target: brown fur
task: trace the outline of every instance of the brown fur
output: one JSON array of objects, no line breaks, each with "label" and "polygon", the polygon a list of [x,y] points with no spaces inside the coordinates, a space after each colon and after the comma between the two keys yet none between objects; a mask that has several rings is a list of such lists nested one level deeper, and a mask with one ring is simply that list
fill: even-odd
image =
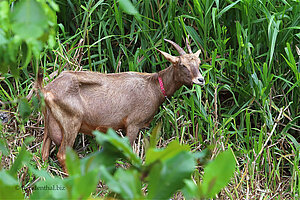
[{"label": "brown fur", "polygon": [[192,54],[184,54],[178,57],[172,56],[164,52],[159,51],[168,60],[173,64],[171,66],[157,73],[145,73],[129,72],[108,74],[104,74],[96,72],[77,72],[69,71],[63,72],[54,80],[45,87],[41,89],[41,79],[38,77],[38,84],[44,96],[46,107],[44,112],[45,120],[45,130],[42,151],[42,159],[48,159],[50,146],[52,141],[59,146],[57,157],[65,172],[65,153],[67,145],[72,147],[78,132],[82,132],[91,135],[93,130],[105,131],[109,128],[125,130],[132,145],[140,129],[148,125],[165,99],[164,95],[162,94],[158,80],[158,75],[162,78],[166,93],[168,97],[172,96],[182,85],[204,84],[204,80],[199,71],[200,58],[199,60],[199,52]]}]

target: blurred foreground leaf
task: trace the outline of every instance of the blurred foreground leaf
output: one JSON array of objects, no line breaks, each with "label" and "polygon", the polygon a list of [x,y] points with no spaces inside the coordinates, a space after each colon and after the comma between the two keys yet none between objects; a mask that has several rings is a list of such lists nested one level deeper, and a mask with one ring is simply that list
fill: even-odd
[{"label": "blurred foreground leaf", "polygon": [[25,40],[29,40],[29,39],[41,37],[48,26],[48,21],[46,16],[42,7],[39,3],[34,0],[24,0],[17,2],[16,6],[12,14],[12,21],[13,21],[12,25],[12,29],[14,33],[20,37]]},{"label": "blurred foreground leaf", "polygon": [[195,162],[194,158],[192,154],[189,150],[189,147],[185,145],[181,145],[176,141],[172,141],[167,148],[162,150],[154,149],[149,149],[146,155],[146,163],[150,169],[149,175],[147,179],[149,181],[148,190],[148,194],[147,198],[152,199],[167,199],[178,190],[184,187],[184,179],[190,179],[191,175],[195,168]]},{"label": "blurred foreground leaf", "polygon": [[[1,152],[6,156],[10,155],[9,154],[9,152],[4,141],[1,139],[0,140],[0,152]],[[1,125],[0,123],[0,128],[2,128]]]},{"label": "blurred foreground leaf", "polygon": [[221,189],[227,185],[233,175],[233,174],[235,170],[236,164],[234,156],[231,150],[227,150],[227,151],[221,153],[210,163],[208,163],[204,170],[204,175],[202,185],[202,191],[205,197],[209,198],[213,198],[216,194],[220,192]]},{"label": "blurred foreground leaf", "polygon": [[18,184],[18,181],[12,176],[4,170],[1,170],[0,173],[0,199],[24,199],[24,197]]},{"label": "blurred foreground leaf", "polygon": [[96,137],[97,142],[102,145],[103,149],[103,151],[108,151],[108,150],[116,153],[120,155],[129,161],[133,164],[137,166],[140,166],[142,162],[141,161],[133,151],[131,146],[130,146],[128,138],[122,138],[116,134],[114,130],[110,129],[109,128],[106,134],[101,133],[98,131],[94,131],[93,133]]}]

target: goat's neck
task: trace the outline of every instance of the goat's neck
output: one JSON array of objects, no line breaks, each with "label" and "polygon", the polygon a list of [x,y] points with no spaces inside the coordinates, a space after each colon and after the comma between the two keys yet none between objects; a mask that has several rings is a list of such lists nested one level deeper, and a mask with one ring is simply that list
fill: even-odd
[{"label": "goat's neck", "polygon": [[163,84],[165,89],[166,95],[169,97],[173,95],[183,84],[177,81],[176,78],[175,67],[173,66],[171,66],[159,72],[158,73],[158,77],[159,75],[162,79]]}]

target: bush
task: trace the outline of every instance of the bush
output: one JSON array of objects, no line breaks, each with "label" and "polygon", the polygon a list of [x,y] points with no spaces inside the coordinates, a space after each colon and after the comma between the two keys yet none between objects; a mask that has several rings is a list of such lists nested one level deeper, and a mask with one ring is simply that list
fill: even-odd
[{"label": "bush", "polygon": [[[192,181],[191,176],[196,169],[196,162],[197,158],[196,154],[191,153],[190,148],[186,145],[181,145],[175,140],[170,143],[165,149],[148,148],[145,161],[142,165],[142,160],[136,156],[133,152],[127,138],[120,138],[111,128],[105,135],[99,132],[94,132],[97,141],[102,147],[101,151],[93,153],[83,159],[79,159],[72,149],[68,149],[66,161],[69,177],[62,179],[52,176],[44,170],[38,170],[28,163],[30,155],[23,146],[16,161],[10,170],[3,170],[0,172],[1,176],[0,187],[0,198],[14,198],[18,199],[23,197],[19,183],[16,178],[17,170],[25,164],[35,176],[42,178],[32,187],[34,191],[30,198],[33,199],[88,199],[96,189],[97,185],[100,180],[104,181],[111,193],[110,196],[126,199],[168,199],[178,191],[182,190],[185,196],[189,198],[210,198],[215,196],[230,180],[235,170],[235,161],[232,152],[229,150],[222,153],[205,167],[203,181],[197,185]],[[114,167],[117,161],[120,163],[126,163],[131,167]]]}]

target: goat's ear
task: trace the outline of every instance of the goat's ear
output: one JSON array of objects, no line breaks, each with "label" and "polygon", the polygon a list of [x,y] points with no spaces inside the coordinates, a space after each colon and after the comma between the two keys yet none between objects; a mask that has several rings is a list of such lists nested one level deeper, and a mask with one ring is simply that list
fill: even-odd
[{"label": "goat's ear", "polygon": [[158,49],[155,49],[158,51],[170,62],[174,64],[178,63],[179,59],[180,58],[171,55]]},{"label": "goat's ear", "polygon": [[200,48],[194,55],[197,57],[199,57],[199,56],[201,52]]}]

